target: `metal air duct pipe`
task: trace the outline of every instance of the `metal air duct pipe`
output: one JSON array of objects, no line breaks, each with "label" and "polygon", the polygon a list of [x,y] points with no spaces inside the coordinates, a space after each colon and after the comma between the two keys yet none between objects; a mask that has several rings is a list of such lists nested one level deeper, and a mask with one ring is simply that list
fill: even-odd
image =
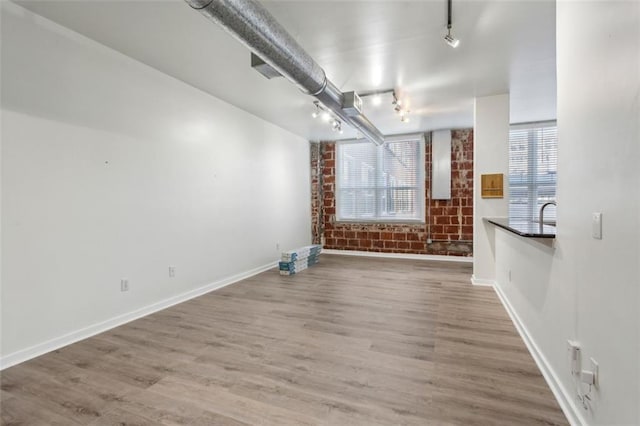
[{"label": "metal air duct pipe", "polygon": [[261,4],[254,0],[185,0],[190,6],[221,26],[240,41],[249,49],[277,71],[299,87],[302,91],[315,97],[341,119],[356,129],[365,137],[378,145],[384,144],[384,136],[362,113],[350,115],[343,111],[344,95],[333,83],[326,78],[325,72]]}]

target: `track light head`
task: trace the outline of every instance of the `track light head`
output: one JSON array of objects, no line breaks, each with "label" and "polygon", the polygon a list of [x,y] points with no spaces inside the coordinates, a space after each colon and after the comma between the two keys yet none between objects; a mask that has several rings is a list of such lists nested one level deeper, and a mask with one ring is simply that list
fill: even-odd
[{"label": "track light head", "polygon": [[452,0],[447,0],[447,7],[448,11],[447,22],[447,35],[445,35],[444,40],[453,48],[458,48],[460,41],[456,38],[451,35],[452,21]]},{"label": "track light head", "polygon": [[459,46],[460,42],[460,40],[452,36],[449,31],[449,33],[444,37],[444,39],[452,48],[456,48]]}]

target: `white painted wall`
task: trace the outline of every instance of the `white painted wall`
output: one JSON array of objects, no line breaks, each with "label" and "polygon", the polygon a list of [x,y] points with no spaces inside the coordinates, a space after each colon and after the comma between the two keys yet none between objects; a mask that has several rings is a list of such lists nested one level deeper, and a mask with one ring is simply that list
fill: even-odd
[{"label": "white painted wall", "polygon": [[[474,264],[472,281],[476,284],[484,284],[493,283],[495,276],[495,268],[494,227],[482,219],[486,217],[506,217],[508,213],[508,185],[506,185],[506,176],[508,176],[509,110],[509,94],[491,96],[476,98],[474,108],[474,227],[473,244]],[[481,199],[481,174],[504,173],[505,178],[504,199]]]},{"label": "white painted wall", "polygon": [[[557,11],[558,106],[558,225],[555,246],[515,236],[503,230],[496,230],[496,277],[498,289],[504,296],[534,345],[538,355],[575,423],[599,425],[640,425],[640,205],[640,19],[640,2],[558,2]],[[565,350],[567,339],[575,339],[582,345],[583,368],[589,368],[588,359],[593,356],[600,364],[600,387],[594,392],[591,407],[586,411],[576,401],[576,384],[570,373]],[[603,212],[603,240],[591,239],[591,212]]]},{"label": "white painted wall", "polygon": [[[2,26],[2,358],[12,362],[73,337],[154,304],[274,262],[278,258],[277,241],[284,250],[310,243],[309,142],[112,50],[7,2],[2,2]],[[130,279],[131,291],[120,293],[120,278]],[[176,265],[178,275],[170,280],[167,266]]]}]

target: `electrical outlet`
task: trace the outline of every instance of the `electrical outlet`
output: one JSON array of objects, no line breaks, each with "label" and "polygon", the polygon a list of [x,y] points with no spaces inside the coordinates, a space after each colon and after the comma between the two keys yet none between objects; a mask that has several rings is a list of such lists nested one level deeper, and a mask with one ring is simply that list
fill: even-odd
[{"label": "electrical outlet", "polygon": [[173,278],[174,276],[175,278],[176,271],[176,267],[174,266],[169,266],[168,269],[169,277]]},{"label": "electrical outlet", "polygon": [[129,291],[129,280],[127,279],[121,279],[121,292],[124,292]]}]

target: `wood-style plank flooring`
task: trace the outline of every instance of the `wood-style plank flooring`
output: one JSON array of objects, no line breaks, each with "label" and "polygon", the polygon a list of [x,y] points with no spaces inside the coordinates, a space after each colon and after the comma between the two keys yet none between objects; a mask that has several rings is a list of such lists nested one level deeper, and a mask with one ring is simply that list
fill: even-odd
[{"label": "wood-style plank flooring", "polygon": [[470,267],[465,264],[324,255],[318,265],[292,277],[280,276],[275,269],[13,367],[1,372],[1,417],[3,425],[370,425],[559,425],[568,423],[492,289],[470,286]]}]

